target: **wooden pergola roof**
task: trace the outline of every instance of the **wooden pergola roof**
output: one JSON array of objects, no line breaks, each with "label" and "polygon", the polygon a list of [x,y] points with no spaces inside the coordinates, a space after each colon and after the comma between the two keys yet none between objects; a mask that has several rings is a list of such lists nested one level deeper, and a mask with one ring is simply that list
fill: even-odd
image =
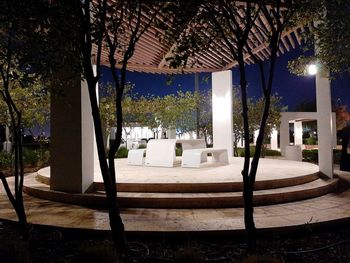
[{"label": "wooden pergola roof", "polygon": [[[233,58],[227,46],[223,40],[211,43],[210,47],[197,53],[194,57],[190,58],[191,63],[191,67],[179,70],[179,69],[170,68],[166,58],[171,55],[174,44],[165,42],[160,43],[159,39],[159,35],[164,33],[156,27],[150,27],[142,36],[137,43],[134,54],[128,63],[128,70],[133,71],[149,73],[172,74],[180,73],[211,72],[226,70],[234,67],[238,64]],[[283,32],[278,54],[279,55],[283,54],[300,45],[302,41],[301,35],[304,30],[304,26],[298,26],[287,31]],[[270,52],[266,39],[263,34],[253,30],[254,34],[250,36],[248,44],[251,48],[252,52],[262,60],[268,59]],[[255,22],[258,28],[262,28],[267,31],[269,27],[265,17],[261,15]],[[103,49],[101,65],[109,65],[108,58],[108,51]],[[254,64],[254,61],[247,52],[244,56],[246,64]],[[149,19],[147,14],[143,13],[145,20]]]}]

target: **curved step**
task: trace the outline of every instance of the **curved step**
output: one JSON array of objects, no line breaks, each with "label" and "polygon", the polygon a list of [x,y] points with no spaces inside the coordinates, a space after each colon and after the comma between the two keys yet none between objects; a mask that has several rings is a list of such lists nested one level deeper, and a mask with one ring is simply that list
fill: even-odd
[{"label": "curved step", "polygon": [[[160,193],[138,192],[118,192],[118,201],[121,207],[156,208],[213,208],[236,207],[242,207],[243,203],[242,192],[219,192],[197,193]],[[296,201],[323,195],[332,191],[337,187],[338,179],[319,179],[300,185],[272,189],[260,190],[254,191],[254,204],[258,206]],[[100,191],[87,194],[73,194],[56,191],[51,191],[47,185],[37,182],[34,177],[24,186],[24,191],[29,194],[38,197],[55,201],[93,207],[105,207],[106,203],[104,193]]]},{"label": "curved step", "polygon": [[[219,192],[238,192],[242,190],[243,186],[242,182],[211,182],[181,183],[146,183],[117,183],[117,187],[118,191],[123,192],[163,193],[195,193],[212,192],[210,193]],[[271,189],[291,186],[304,184],[308,182],[311,182],[319,178],[318,173],[313,173],[296,177],[275,179],[271,180],[260,180],[255,182],[255,190]],[[104,187],[103,182],[94,182],[92,192],[97,191],[104,191]],[[50,184],[50,179],[39,174],[35,178],[42,183],[48,185]]]}]

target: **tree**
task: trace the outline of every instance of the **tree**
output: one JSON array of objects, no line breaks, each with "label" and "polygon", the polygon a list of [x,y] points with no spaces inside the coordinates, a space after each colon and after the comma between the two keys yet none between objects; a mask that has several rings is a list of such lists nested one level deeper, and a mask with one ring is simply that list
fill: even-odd
[{"label": "tree", "polygon": [[47,5],[41,1],[6,1],[1,1],[0,8],[0,72],[1,76],[0,83],[0,98],[6,106],[5,122],[7,118],[14,144],[14,189],[12,191],[3,173],[0,171],[0,178],[4,186],[7,195],[18,217],[20,229],[24,238],[28,238],[27,220],[23,200],[23,189],[24,173],[22,143],[22,126],[27,114],[30,115],[28,108],[23,105],[18,105],[22,100],[21,96],[33,95],[41,89],[33,86],[40,76],[39,71],[42,65],[40,60],[42,49],[36,48],[39,46],[44,46],[47,33],[47,19],[46,15],[47,11]]},{"label": "tree", "polygon": [[[116,114],[115,91],[114,86],[109,83],[105,85],[100,85],[99,94],[102,94],[99,107],[102,123],[103,128],[105,132],[104,135],[105,141],[112,130],[110,129],[115,126],[116,122]],[[133,94],[134,85],[127,81],[126,85],[122,103],[122,107],[124,112],[123,125],[124,132],[126,136],[130,135],[133,125],[137,122],[139,118],[138,114],[140,110],[137,102],[136,95],[138,94]]]},{"label": "tree", "polygon": [[[121,142],[122,136],[122,126],[123,122],[122,101],[126,80],[126,74],[128,62],[133,56],[136,44],[140,38],[149,28],[157,16],[164,5],[164,2],[120,1],[111,2],[106,0],[101,0],[95,1],[88,0],[84,1],[75,1],[79,7],[80,19],[82,21],[81,36],[81,46],[82,64],[84,75],[88,86],[93,118],[97,148],[104,185],[106,194],[113,240],[118,250],[122,251],[126,251],[126,242],[124,234],[124,227],[117,202],[116,177],[114,159]],[[108,53],[108,59],[112,75],[114,81],[116,108],[116,140],[113,141],[108,152],[108,163],[104,145],[101,119],[97,103],[95,87],[101,76],[100,69],[102,53],[102,49]],[[93,51],[94,46],[95,61],[92,62],[91,58]],[[96,75],[93,71],[94,63],[96,66]],[[147,12],[147,16],[143,15]]]},{"label": "tree", "polygon": [[176,95],[174,94],[167,95],[162,98],[159,98],[158,101],[160,104],[158,115],[157,118],[162,128],[169,128],[167,129],[175,128],[181,134],[193,131],[196,129],[195,124],[195,118],[194,116],[196,108],[197,102],[195,96],[192,92],[187,91],[187,92],[178,91]]},{"label": "tree", "polygon": [[[287,1],[277,0],[272,3],[268,1],[207,1],[200,4],[200,9],[196,3],[192,5],[196,7],[187,12],[191,14],[196,13],[189,18],[182,14],[187,23],[186,28],[180,31],[177,26],[173,35],[178,39],[177,45],[173,50],[174,55],[172,61],[174,66],[186,67],[190,56],[201,50],[208,48],[215,41],[223,43],[230,51],[232,58],[237,62],[239,71],[242,106],[242,112],[244,132],[245,152],[244,166],[242,171],[243,183],[244,211],[244,220],[246,229],[247,247],[248,251],[255,250],[256,230],[254,220],[253,191],[265,132],[269,113],[276,60],[282,32],[288,27],[292,25],[292,17],[298,8],[299,1]],[[245,58],[248,54],[259,67],[260,82],[264,100],[264,104],[259,127],[255,154],[250,162],[250,155],[249,140],[251,132],[249,125],[247,86],[247,80],[245,68]],[[257,33],[264,37],[264,45],[268,47],[268,62],[263,62],[262,58],[255,54],[249,42]],[[258,17],[263,17],[267,24],[263,27],[257,21]],[[186,10],[187,4],[185,9],[182,5],[181,10]]]},{"label": "tree", "polygon": [[[239,93],[239,87],[233,87],[233,122],[234,144],[234,152],[235,156],[238,156],[238,143],[244,136],[243,119],[241,114],[239,114],[241,110],[241,99]],[[269,115],[267,120],[264,138],[267,139],[271,133],[273,129],[278,129],[280,122],[281,112],[286,110],[286,107],[281,104],[281,98],[276,94],[271,96],[271,103],[269,111]],[[247,97],[247,101],[248,107],[249,125],[249,129],[252,131],[258,130],[260,126],[260,114],[264,108],[264,98],[255,99]],[[265,148],[263,143],[262,156],[264,158],[264,152]]]},{"label": "tree", "polygon": [[175,94],[169,94],[162,97],[158,96],[148,95],[132,99],[131,97],[129,102],[130,106],[123,106],[124,110],[132,107],[139,110],[130,116],[134,121],[131,123],[136,123],[141,126],[149,127],[153,132],[158,133],[160,128],[169,129],[176,129],[180,134],[196,130],[194,114],[197,106],[197,98],[195,94],[189,91],[185,92],[179,91]]},{"label": "tree", "polygon": [[202,134],[206,142],[207,147],[209,144],[209,139],[212,138],[213,133],[212,120],[212,95],[210,91],[207,92],[201,91],[198,98],[197,98],[199,105],[198,110],[199,108],[199,130],[200,134]]},{"label": "tree", "polygon": [[307,27],[303,35],[304,41],[307,44],[305,50],[314,50],[315,44],[316,42],[318,46],[318,50],[312,55],[303,55],[295,60],[289,62],[289,70],[296,75],[305,75],[306,66],[311,63],[316,63],[330,70],[332,75],[340,74],[345,72],[350,73],[350,57],[348,44],[350,41],[350,27],[348,26],[350,23],[350,2],[346,0],[329,1],[321,0],[314,0],[312,1],[308,1],[308,4],[303,6],[298,13],[298,19],[304,23]]},{"label": "tree", "polygon": [[[234,152],[234,156],[238,156],[238,145],[239,141],[243,140],[244,136],[243,118],[242,115],[242,102],[241,97],[239,93],[239,87],[233,87],[233,96],[232,94],[233,100],[232,104],[233,110],[233,140]],[[251,98],[247,98],[248,116],[252,118],[252,112],[253,102]],[[253,131],[254,129],[253,125],[254,126],[256,126],[256,123],[252,123],[252,121],[250,121],[249,125],[251,125],[249,129]]]},{"label": "tree", "polygon": [[[39,83],[33,83],[30,87],[30,89],[16,88],[10,90],[11,96],[15,104],[20,112],[22,116],[22,127],[32,133],[32,128],[37,127],[43,130],[45,125],[48,123],[50,116],[50,105],[49,92],[43,84]],[[6,108],[7,107],[4,101],[2,99],[0,102],[0,119],[0,123],[10,126],[10,117]]]},{"label": "tree", "polygon": [[348,126],[348,122],[350,121],[350,114],[347,109],[347,106],[340,106],[335,109],[336,114],[336,130],[339,131],[343,129]]}]

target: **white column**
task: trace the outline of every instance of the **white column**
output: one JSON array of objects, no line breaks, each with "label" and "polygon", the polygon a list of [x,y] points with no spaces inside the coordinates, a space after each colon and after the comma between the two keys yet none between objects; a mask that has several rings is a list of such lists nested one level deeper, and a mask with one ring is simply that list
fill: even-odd
[{"label": "white column", "polygon": [[94,177],[94,157],[93,140],[94,136],[90,102],[86,81],[81,81],[81,74],[71,75],[65,78],[67,71],[58,72],[52,83],[55,87],[60,87],[64,95],[52,93],[51,106],[51,143],[50,147],[51,157],[51,169],[50,188],[54,190],[77,193],[83,193],[92,185]]},{"label": "white column", "polygon": [[168,128],[167,131],[167,138],[170,139],[176,139],[176,129],[172,128]]},{"label": "white column", "polygon": [[287,147],[289,144],[289,121],[282,113],[281,115],[280,132],[280,149],[282,156],[285,156],[286,145]]},{"label": "white column", "polygon": [[316,89],[317,111],[318,120],[317,121],[318,145],[318,150],[319,168],[320,172],[331,178],[333,177],[333,144],[332,123],[331,100],[330,81],[328,77],[328,72],[321,72],[316,73]]},{"label": "white column", "polygon": [[270,145],[271,143],[271,149],[274,150],[278,150],[278,132],[277,130],[273,128],[270,137],[271,135]]},{"label": "white column", "polygon": [[[93,142],[93,152],[94,158],[93,156],[94,162],[93,160],[94,165],[95,166],[95,162],[96,163],[99,164],[99,162],[97,162],[99,160],[97,147],[95,134],[94,125],[93,127],[93,137],[91,138]],[[99,105],[99,85],[97,81],[95,89],[96,91],[96,97],[98,105]],[[96,65],[93,65],[93,71],[96,76],[97,73],[97,69]],[[101,175],[102,173],[99,166],[98,168],[97,167],[98,171],[100,171]],[[93,122],[93,118],[91,116],[91,121]],[[108,140],[107,142],[108,146],[109,145],[109,141]],[[90,112],[91,110],[91,105],[90,107]],[[108,137],[107,135],[107,141],[108,139]],[[94,166],[94,169],[95,171],[95,168]],[[89,114],[91,115],[91,113]],[[105,132],[104,130],[103,132]]]},{"label": "white column", "polygon": [[337,146],[337,139],[336,124],[336,116],[335,112],[332,112],[332,138],[333,136],[332,140],[333,148],[336,148]]},{"label": "white column", "polygon": [[294,124],[294,145],[302,145],[303,143],[302,138],[303,132],[302,125],[302,121],[295,121]]},{"label": "white column", "polygon": [[84,192],[90,187],[94,180],[94,168],[95,158],[98,157],[95,136],[91,105],[90,100],[87,83],[85,80],[82,80],[81,87],[81,115],[82,113],[81,121],[82,133],[81,131],[82,141],[82,192]]},{"label": "white column", "polygon": [[228,71],[224,71],[212,73],[212,107],[213,117],[213,147],[218,148],[226,148],[230,157],[233,156],[233,124],[232,101],[232,73],[229,69]]},{"label": "white column", "polygon": [[256,145],[257,139],[259,134],[259,130],[255,130],[253,136],[253,144]]},{"label": "white column", "polygon": [[5,142],[3,144],[3,150],[8,153],[10,153],[12,149],[12,144],[10,140],[9,141],[10,130],[9,132],[9,128],[6,124],[5,126]]}]

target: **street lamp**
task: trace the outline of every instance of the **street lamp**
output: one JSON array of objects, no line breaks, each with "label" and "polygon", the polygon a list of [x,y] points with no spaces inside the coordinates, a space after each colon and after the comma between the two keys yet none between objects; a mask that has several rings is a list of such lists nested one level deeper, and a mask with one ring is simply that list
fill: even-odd
[{"label": "street lamp", "polygon": [[307,65],[307,71],[308,75],[316,75],[318,71],[318,68],[316,64],[311,64]]}]

